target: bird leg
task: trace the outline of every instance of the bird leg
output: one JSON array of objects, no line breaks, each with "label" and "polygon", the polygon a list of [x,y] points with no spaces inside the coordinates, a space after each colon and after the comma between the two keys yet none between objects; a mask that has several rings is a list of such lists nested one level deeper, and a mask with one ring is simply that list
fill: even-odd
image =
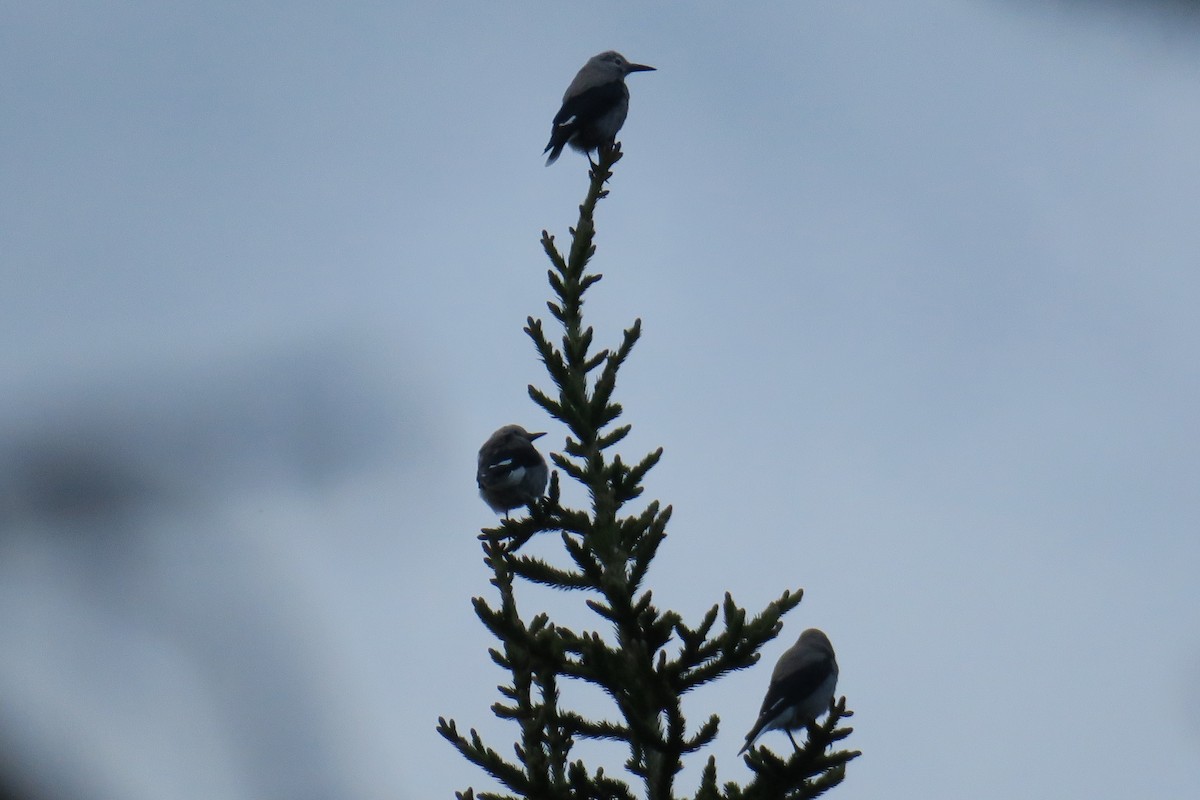
[{"label": "bird leg", "polygon": [[786,734],[793,745],[796,751],[796,752],[800,752],[801,749],[793,737],[791,730],[785,729]]}]

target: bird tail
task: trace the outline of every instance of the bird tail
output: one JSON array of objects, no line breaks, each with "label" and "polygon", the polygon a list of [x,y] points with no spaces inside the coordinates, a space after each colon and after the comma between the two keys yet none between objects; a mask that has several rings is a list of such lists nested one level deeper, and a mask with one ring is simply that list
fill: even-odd
[{"label": "bird tail", "polygon": [[745,738],[745,742],[736,755],[741,755],[752,747],[755,741],[762,731],[770,718],[762,715],[757,721]]}]

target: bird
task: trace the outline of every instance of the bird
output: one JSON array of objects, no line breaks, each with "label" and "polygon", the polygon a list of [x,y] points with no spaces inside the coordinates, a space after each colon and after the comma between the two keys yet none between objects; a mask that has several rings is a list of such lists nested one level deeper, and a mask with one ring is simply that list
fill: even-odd
[{"label": "bird", "polygon": [[812,627],[802,633],[796,643],[781,656],[775,667],[757,720],[747,735],[738,756],[749,749],[760,734],[766,730],[781,729],[785,731],[796,750],[800,749],[790,731],[806,726],[829,709],[835,690],[839,671],[832,645],[824,632]]},{"label": "bird", "polygon": [[532,443],[545,432],[529,432],[519,425],[505,425],[493,433],[481,447],[478,458],[477,481],[481,497],[493,511],[507,515],[509,511],[522,506],[530,505],[543,495],[548,481],[548,466],[544,458]]},{"label": "bird", "polygon": [[556,161],[566,145],[586,154],[601,147],[612,145],[627,116],[629,93],[624,80],[629,73],[643,71],[654,71],[655,67],[631,63],[622,55],[614,51],[606,51],[590,58],[577,74],[564,93],[562,106],[554,118],[550,140],[543,152],[550,152],[546,162],[547,167]]}]

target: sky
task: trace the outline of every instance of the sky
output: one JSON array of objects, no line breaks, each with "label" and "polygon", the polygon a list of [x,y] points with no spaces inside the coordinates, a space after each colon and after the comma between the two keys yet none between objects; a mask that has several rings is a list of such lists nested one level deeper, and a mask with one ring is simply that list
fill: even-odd
[{"label": "sky", "polygon": [[[501,680],[469,598],[490,593],[476,533],[496,519],[477,497],[472,475],[480,442],[510,421],[548,431],[543,449],[560,450],[566,431],[528,400],[527,385],[551,386],[522,327],[529,314],[548,319],[542,229],[565,241],[586,189],[586,161],[572,152],[547,169],[540,154],[564,88],[589,55],[612,48],[659,71],[633,75],[623,158],[597,213],[597,284],[584,310],[603,347],[640,317],[645,331],[616,385],[632,433],[619,449],[626,461],[665,448],[645,490],[675,511],[648,583],[658,603],[694,621],[728,591],[753,613],[789,588],[806,594],[758,665],[696,692],[684,705],[690,720],[721,716],[715,754],[722,782],[751,777],[735,754],[758,709],[774,661],[805,627],[824,628],[836,648],[859,757],[831,797],[1192,797],[1200,783],[1200,156],[1200,15],[1188,4],[921,0],[912,3],[574,4],[24,3],[0,9],[0,567],[0,794],[41,798],[366,800],[441,797],[495,786],[434,732],[444,715],[508,753],[514,731],[489,715]],[[527,604],[577,628],[592,625],[577,598],[531,592]],[[587,756],[618,771],[622,754],[596,746]],[[564,696],[592,710],[603,701],[574,686]],[[696,783],[700,758],[680,776],[680,793]],[[786,737],[768,733],[760,743],[786,753]]]}]

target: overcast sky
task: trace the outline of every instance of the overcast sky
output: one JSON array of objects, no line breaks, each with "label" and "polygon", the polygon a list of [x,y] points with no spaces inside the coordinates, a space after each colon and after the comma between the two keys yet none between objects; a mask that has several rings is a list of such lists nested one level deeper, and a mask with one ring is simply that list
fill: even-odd
[{"label": "overcast sky", "polygon": [[[586,161],[572,152],[547,169],[540,154],[564,88],[588,56],[612,48],[659,71],[633,75],[623,158],[597,216],[600,273],[585,312],[606,347],[638,316],[645,331],[616,388],[634,431],[620,451],[629,460],[664,446],[646,491],[676,510],[649,582],[658,603],[696,619],[727,590],[754,612],[788,588],[806,592],[761,664],[688,697],[689,718],[722,717],[715,753],[722,781],[750,777],[736,752],[758,709],[774,661],[806,626],[823,627],[835,645],[861,756],[831,798],[1194,797],[1200,779],[1200,20],[1181,3],[1142,4],[1131,14],[1107,4],[929,0],[915,3],[610,4],[18,3],[0,10],[0,605],[0,783],[35,796],[137,800],[434,798],[494,785],[434,733],[439,714],[477,728],[508,754],[515,730],[490,718],[500,680],[469,598],[489,591],[475,533],[496,519],[474,493],[475,451],[491,430],[510,421],[549,431],[544,448],[560,449],[566,432],[527,399],[526,384],[551,387],[522,328],[526,315],[547,316],[543,227],[565,239],[586,189]],[[529,603],[574,626],[593,625],[576,598],[529,594]],[[584,753],[618,771],[622,753],[597,747]],[[594,710],[603,703],[573,686],[566,696]],[[760,742],[786,753],[787,738],[769,733]]]}]

